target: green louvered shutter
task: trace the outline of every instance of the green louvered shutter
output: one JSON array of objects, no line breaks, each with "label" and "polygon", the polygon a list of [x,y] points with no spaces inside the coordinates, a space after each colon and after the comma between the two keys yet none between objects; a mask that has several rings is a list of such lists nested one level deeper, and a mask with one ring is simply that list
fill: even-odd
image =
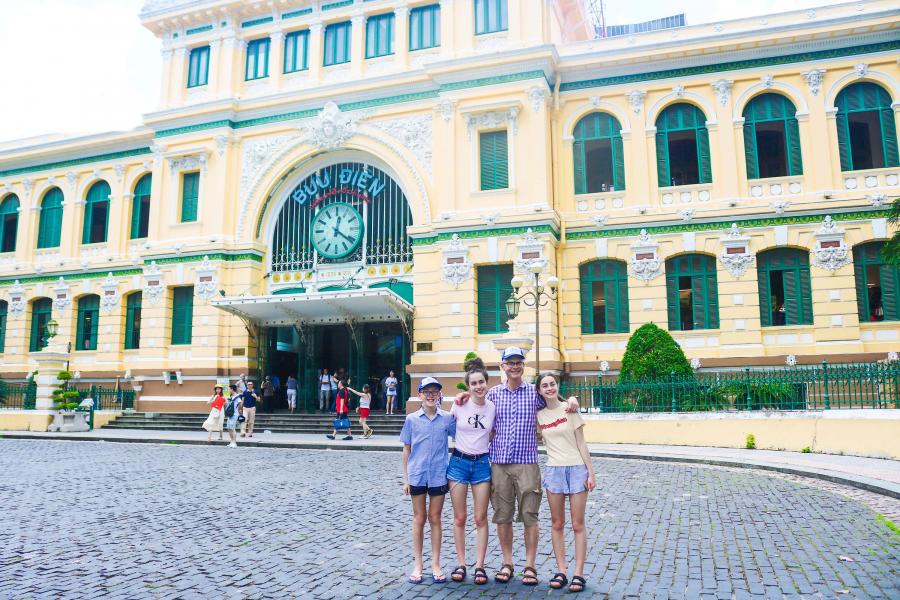
[{"label": "green louvered shutter", "polygon": [[148,236],[149,213],[152,184],[152,176],[148,173],[140,178],[134,189],[132,204],[130,231],[131,239],[140,239]]},{"label": "green louvered shutter", "polygon": [[623,141],[620,134],[617,130],[612,137],[613,169],[613,182],[615,191],[621,191],[625,190],[625,166]]},{"label": "green louvered shutter", "polygon": [[31,327],[29,345],[29,350],[32,352],[38,351],[46,346],[46,324],[50,319],[52,307],[52,301],[48,298],[41,298],[33,302],[32,306]]},{"label": "green louvered shutter", "polygon": [[574,173],[575,194],[583,194],[587,192],[587,185],[585,167],[585,153],[583,141],[576,141],[573,145]]},{"label": "green louvered shutter", "polygon": [[670,172],[668,158],[667,133],[663,132],[657,132],[655,136],[656,146],[656,158],[658,178],[658,183],[659,187],[667,187],[671,185]]},{"label": "green louvered shutter", "polygon": [[666,281],[668,324],[669,331],[677,331],[681,329],[679,315],[679,299],[678,280],[677,276],[667,274]]},{"label": "green louvered shutter", "polygon": [[698,164],[700,180],[699,183],[712,183],[710,148],[708,131],[706,127],[699,127],[696,131],[696,137],[698,153]]},{"label": "green louvered shutter", "polygon": [[783,281],[785,300],[785,325],[794,325],[801,324],[799,320],[800,316],[802,303],[798,293],[800,288],[799,279],[799,270],[796,267],[783,270]]},{"label": "green louvered shutter", "polygon": [[866,272],[865,247],[854,248],[854,278],[859,319],[861,323],[869,320],[867,280]]},{"label": "green louvered shutter", "polygon": [[174,288],[173,293],[172,329],[171,342],[174,345],[179,345],[190,344],[192,340],[192,324],[193,302],[193,294],[194,290],[193,286],[186,286]]},{"label": "green louvered shutter", "polygon": [[91,295],[80,299],[78,305],[76,329],[76,343],[75,350],[97,350],[97,338],[99,315],[99,296]]},{"label": "green louvered shutter", "polygon": [[800,142],[799,127],[797,119],[792,117],[785,120],[786,147],[788,158],[788,175],[793,176],[797,176],[803,174],[802,161],[802,154]]},{"label": "green louvered shutter", "polygon": [[882,264],[880,268],[882,304],[884,319],[893,321],[900,320],[900,304],[898,304],[898,292],[900,292],[900,270],[892,265],[886,265]]},{"label": "green louvered shutter", "polygon": [[795,273],[797,274],[798,284],[797,292],[799,296],[796,300],[800,314],[800,319],[796,324],[812,324],[813,320],[811,296],[811,291],[810,274],[808,264],[805,263],[800,265]]},{"label": "green louvered shutter", "polygon": [[898,158],[898,144],[894,113],[893,108],[884,108],[879,111],[885,167],[893,167],[900,166],[900,158]]},{"label": "green louvered shutter", "polygon": [[193,222],[197,220],[197,211],[199,192],[199,172],[183,173],[182,186],[182,201],[181,222]]},{"label": "green louvered shutter", "polygon": [[719,311],[717,293],[717,283],[714,259],[706,256],[695,256],[696,268],[692,269],[692,290],[694,325],[696,329],[719,329]]},{"label": "green louvered shutter", "polygon": [[487,132],[480,133],[480,162],[481,190],[504,189],[509,188],[508,171],[508,153],[507,130]]},{"label": "green louvered shutter", "polygon": [[850,140],[848,120],[848,113],[842,108],[839,109],[836,119],[836,124],[838,140],[838,147],[841,166],[841,170],[845,172],[853,170],[852,154],[850,148]]},{"label": "green louvered shutter", "polygon": [[7,315],[8,303],[4,300],[0,300],[0,353],[4,352],[5,344],[5,335],[7,320]]},{"label": "green louvered shutter", "polygon": [[595,331],[593,320],[593,288],[592,265],[596,263],[587,263],[580,266],[580,291],[581,313],[581,329],[583,334],[593,334]]},{"label": "green louvered shutter", "polygon": [[506,264],[502,265],[489,265],[478,267],[477,295],[478,325],[479,333],[500,333],[506,331],[508,318],[505,303],[511,293],[512,265]]},{"label": "green louvered shutter", "polygon": [[760,178],[757,149],[756,136],[756,126],[755,122],[744,122],[743,129],[746,170],[748,179],[756,179]]},{"label": "green louvered shutter", "polygon": [[772,311],[771,296],[770,275],[769,266],[771,254],[764,254],[758,257],[757,264],[758,288],[759,293],[760,321],[762,327],[772,326]]},{"label": "green louvered shutter", "polygon": [[630,321],[627,277],[625,270],[624,263],[619,262],[617,266],[621,274],[615,282],[616,293],[609,296],[616,298],[616,308],[615,312],[617,318],[608,331],[620,333],[627,333],[630,329]]},{"label": "green louvered shutter", "polygon": [[133,292],[128,296],[126,310],[125,342],[124,349],[136,349],[140,348],[140,340],[142,292]]},{"label": "green louvered shutter", "polygon": [[60,242],[62,223],[62,213],[63,209],[62,205],[63,195],[59,188],[53,188],[45,194],[40,207],[39,226],[37,248],[41,249],[58,247]]}]

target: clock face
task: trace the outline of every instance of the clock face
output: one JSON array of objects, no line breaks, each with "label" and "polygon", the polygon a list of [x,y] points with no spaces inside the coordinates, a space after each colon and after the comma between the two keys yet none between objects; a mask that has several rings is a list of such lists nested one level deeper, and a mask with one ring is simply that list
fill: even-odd
[{"label": "clock face", "polygon": [[337,259],[345,257],[354,252],[362,242],[363,232],[363,223],[361,214],[350,204],[337,202],[327,205],[319,210],[313,219],[311,238],[312,243],[321,257],[329,259]]}]

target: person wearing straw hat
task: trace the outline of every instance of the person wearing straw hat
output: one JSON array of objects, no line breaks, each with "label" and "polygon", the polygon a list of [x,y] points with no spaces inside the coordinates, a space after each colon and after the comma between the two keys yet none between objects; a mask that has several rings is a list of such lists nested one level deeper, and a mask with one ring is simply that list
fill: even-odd
[{"label": "person wearing straw hat", "polygon": [[224,412],[223,410],[226,400],[223,394],[223,386],[215,385],[213,394],[207,402],[211,407],[210,414],[201,426],[208,431],[208,442],[212,442],[212,435],[214,431],[218,431],[219,435],[219,441],[223,440]]}]

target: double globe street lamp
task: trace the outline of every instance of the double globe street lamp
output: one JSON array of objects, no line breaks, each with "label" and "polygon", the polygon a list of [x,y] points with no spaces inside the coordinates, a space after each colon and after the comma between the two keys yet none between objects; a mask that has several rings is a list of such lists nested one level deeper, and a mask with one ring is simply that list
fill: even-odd
[{"label": "double globe street lamp", "polygon": [[559,278],[551,276],[542,281],[541,276],[544,270],[544,263],[536,262],[527,267],[533,281],[529,281],[527,289],[519,293],[526,283],[524,278],[518,275],[514,276],[511,281],[513,290],[505,303],[507,312],[511,319],[515,319],[519,313],[519,303],[524,302],[527,307],[534,307],[535,311],[535,368],[536,376],[540,374],[540,308],[547,305],[557,297],[557,291],[559,284]]}]

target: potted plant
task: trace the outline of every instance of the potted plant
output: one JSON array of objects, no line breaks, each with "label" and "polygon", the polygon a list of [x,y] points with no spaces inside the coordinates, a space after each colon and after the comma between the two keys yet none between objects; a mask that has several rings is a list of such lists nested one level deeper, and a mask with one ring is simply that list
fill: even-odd
[{"label": "potted plant", "polygon": [[79,391],[68,387],[69,382],[74,376],[68,371],[62,371],[57,374],[58,386],[51,394],[57,412],[54,416],[54,422],[49,426],[49,431],[69,432],[90,430],[90,424],[88,420],[90,416],[90,411],[74,411],[81,404]]}]

